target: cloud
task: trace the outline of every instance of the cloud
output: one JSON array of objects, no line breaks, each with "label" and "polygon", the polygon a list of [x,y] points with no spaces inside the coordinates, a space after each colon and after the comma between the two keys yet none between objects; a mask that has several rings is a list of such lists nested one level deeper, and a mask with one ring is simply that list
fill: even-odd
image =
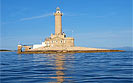
[{"label": "cloud", "polygon": [[22,18],[18,20],[9,22],[3,22],[0,24],[5,24],[14,23],[18,22],[31,20],[35,19],[44,18],[50,16],[54,15],[52,14],[54,13],[47,13],[49,14],[45,14],[38,16],[29,17],[25,18]]},{"label": "cloud", "polygon": [[20,21],[24,21],[29,20],[37,19],[46,17],[54,15],[51,13],[48,14],[45,14],[38,16],[29,17],[20,19]]}]

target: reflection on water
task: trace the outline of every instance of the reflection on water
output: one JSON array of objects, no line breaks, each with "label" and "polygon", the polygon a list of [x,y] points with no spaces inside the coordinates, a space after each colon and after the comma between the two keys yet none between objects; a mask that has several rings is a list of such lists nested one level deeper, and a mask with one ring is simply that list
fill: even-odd
[{"label": "reflection on water", "polygon": [[[64,81],[64,79],[70,78],[73,78],[69,76],[69,77],[65,75],[64,71],[67,70],[69,69],[67,68],[72,68],[72,64],[68,64],[67,62],[74,60],[74,58],[73,54],[51,54],[45,55],[47,54],[41,54],[41,58],[40,55],[36,55],[35,53],[34,58],[34,60],[32,61],[37,62],[38,61],[41,63],[39,64],[51,65],[52,67],[50,68],[54,70],[54,71],[51,75],[51,73],[47,75],[49,77],[42,77],[40,78],[44,78],[57,79],[55,80],[51,80],[53,81],[49,80],[51,81],[47,83],[63,83]],[[47,62],[44,63],[40,62],[41,61],[45,61],[47,58]],[[69,79],[69,83],[70,82],[72,81]]]},{"label": "reflection on water", "polygon": [[[55,55],[54,59],[55,57],[55,61],[56,69],[55,67],[56,71],[56,77],[51,77],[49,78],[56,79],[57,79],[57,83],[63,83],[64,82],[64,78],[68,78],[69,77],[65,77],[65,75],[63,71],[65,68],[64,67],[65,57],[66,59],[65,55],[61,54],[59,54]],[[54,82],[50,82],[48,83],[52,83]]]},{"label": "reflection on water", "polygon": [[19,55],[14,52],[2,52],[0,56],[0,62],[1,60],[0,69],[0,77],[1,83],[133,83],[132,78],[133,73],[132,70],[132,65],[133,67],[132,61],[133,59],[132,52],[126,52],[106,53],[86,53],[66,54],[21,54]]}]

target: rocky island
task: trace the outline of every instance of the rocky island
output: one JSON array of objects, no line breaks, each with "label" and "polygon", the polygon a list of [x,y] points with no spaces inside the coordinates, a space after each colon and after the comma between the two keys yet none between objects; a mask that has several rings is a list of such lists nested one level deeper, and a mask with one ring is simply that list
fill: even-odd
[{"label": "rocky island", "polygon": [[[41,43],[43,44],[31,45],[33,46],[23,45],[18,45],[18,52],[19,54],[30,53],[81,53],[96,52],[124,52],[121,50],[111,50],[107,49],[93,48],[82,47],[78,47],[74,45],[74,38],[72,37],[67,37],[65,33],[63,32],[62,31],[62,17],[63,13],[61,12],[59,7],[57,7],[56,10],[55,14],[54,12],[55,20],[55,32],[54,34],[50,34],[52,35],[48,38],[46,38],[44,42]],[[22,52],[22,48],[25,48],[24,52],[23,50]]]}]

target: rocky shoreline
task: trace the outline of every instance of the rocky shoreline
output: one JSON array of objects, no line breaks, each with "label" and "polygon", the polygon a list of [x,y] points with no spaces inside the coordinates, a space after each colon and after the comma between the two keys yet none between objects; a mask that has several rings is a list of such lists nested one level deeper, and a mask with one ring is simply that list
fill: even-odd
[{"label": "rocky shoreline", "polygon": [[48,50],[44,51],[40,50],[41,51],[38,50],[36,51],[25,51],[17,53],[19,54],[48,54],[61,53],[91,53],[104,52],[125,52],[122,50],[73,50],[69,51],[63,50]]},{"label": "rocky shoreline", "polygon": [[12,50],[0,50],[0,52],[15,52]]}]

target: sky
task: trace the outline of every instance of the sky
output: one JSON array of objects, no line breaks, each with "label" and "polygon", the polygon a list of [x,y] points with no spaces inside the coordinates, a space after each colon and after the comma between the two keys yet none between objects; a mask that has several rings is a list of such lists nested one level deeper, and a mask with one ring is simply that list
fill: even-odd
[{"label": "sky", "polygon": [[0,40],[1,42],[0,49],[7,49],[16,50],[17,48],[18,43],[21,44],[27,45],[36,44],[40,44],[44,41],[46,37],[49,37],[53,32],[54,34],[54,16],[53,14],[56,10],[56,8],[58,5],[63,13],[62,20],[62,24],[63,32],[65,32],[68,38],[69,37],[74,37],[75,41],[75,46],[93,47],[104,48],[111,48],[128,46],[132,46],[132,0],[0,0],[1,8],[1,35]]}]

